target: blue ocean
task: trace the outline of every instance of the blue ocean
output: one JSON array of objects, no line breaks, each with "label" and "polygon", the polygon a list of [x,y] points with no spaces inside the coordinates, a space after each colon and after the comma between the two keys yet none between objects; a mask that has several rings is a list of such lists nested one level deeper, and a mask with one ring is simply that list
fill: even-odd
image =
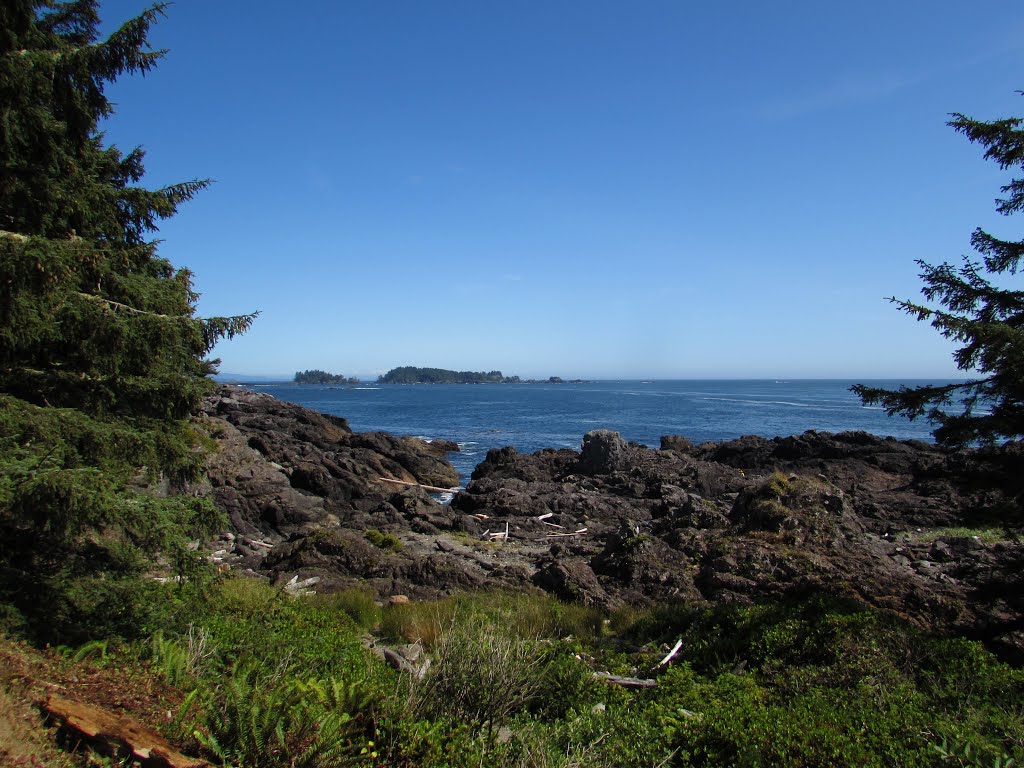
[{"label": "blue ocean", "polygon": [[[928,423],[887,416],[879,407],[864,407],[849,389],[853,382],[837,380],[696,380],[692,381],[601,381],[575,384],[411,385],[365,384],[349,386],[329,386],[278,384],[250,385],[254,389],[324,413],[345,417],[355,431],[378,431],[457,441],[462,452],[449,456],[465,482],[489,449],[511,445],[523,453],[547,448],[578,448],[583,434],[603,427],[621,433],[625,439],[657,448],[662,435],[679,434],[695,443],[726,440],[744,435],[783,436],[813,430],[834,432],[859,429],[880,435],[931,440]],[[867,384],[888,387],[942,382],[887,381],[861,381]]]}]

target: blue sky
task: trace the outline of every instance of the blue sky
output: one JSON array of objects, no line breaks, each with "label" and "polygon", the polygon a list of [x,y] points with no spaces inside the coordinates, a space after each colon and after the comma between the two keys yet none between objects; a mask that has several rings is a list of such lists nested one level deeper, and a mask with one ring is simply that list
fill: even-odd
[{"label": "blue sky", "polygon": [[[663,1],[308,0],[289,4],[256,0],[178,0],[152,33],[152,43],[171,52],[150,75],[123,79],[108,91],[119,107],[106,132],[120,147],[145,146],[150,187],[201,176],[217,182],[161,228],[162,254],[194,271],[201,314],[263,313],[248,335],[217,347],[224,372],[277,375],[313,367],[369,378],[400,364],[501,371],[526,377],[648,378],[955,377],[948,343],[883,300],[920,295],[915,260],[958,261],[977,225],[1017,239],[1020,223],[994,214],[993,201],[1006,176],[944,124],[954,110],[989,119],[1023,112],[1024,5],[1012,2],[702,3]],[[114,0],[101,5],[108,28],[143,9],[140,3]]]}]

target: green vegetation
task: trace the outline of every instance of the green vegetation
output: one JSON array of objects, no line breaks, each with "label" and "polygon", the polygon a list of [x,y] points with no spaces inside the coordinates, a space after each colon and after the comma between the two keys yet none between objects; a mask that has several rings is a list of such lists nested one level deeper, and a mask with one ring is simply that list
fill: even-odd
[{"label": "green vegetation", "polygon": [[389,551],[400,551],[403,547],[401,540],[395,535],[391,533],[384,533],[375,529],[369,529],[364,533],[364,537],[372,544],[377,547]]},{"label": "green vegetation", "polygon": [[322,370],[316,369],[312,369],[295,373],[294,382],[298,384],[314,384],[318,385],[339,384],[358,384],[360,379],[352,377],[346,377],[341,374],[332,374]]},{"label": "green vegetation", "polygon": [[[999,662],[975,642],[927,635],[898,619],[837,600],[811,597],[785,604],[696,608],[682,605],[617,611],[613,617],[541,596],[486,594],[379,608],[374,641],[394,648],[411,639],[423,645],[409,672],[396,672],[365,647],[361,630],[344,609],[348,599],[337,595],[296,598],[257,580],[227,580],[186,601],[167,593],[163,631],[131,643],[93,643],[67,655],[66,665],[120,674],[135,667],[174,686],[178,703],[160,726],[170,737],[219,764],[271,768],[290,766],[580,766],[882,766],[1009,765],[1024,758],[1024,671]],[[655,688],[629,690],[594,677],[595,671],[657,680]],[[683,648],[670,665],[657,664],[678,638]]]},{"label": "green vegetation", "polygon": [[[923,416],[936,426],[934,436],[941,445],[960,446],[976,442],[987,443],[1024,437],[1024,293],[1013,289],[1009,276],[1016,275],[1024,254],[1024,240],[1003,240],[979,228],[972,234],[971,243],[981,261],[965,256],[959,270],[947,262],[936,266],[919,259],[926,301],[938,304],[942,309],[893,297],[889,300],[920,321],[927,320],[944,337],[963,344],[953,355],[959,370],[979,373],[984,377],[961,383],[890,390],[859,385],[852,388],[866,404],[880,403],[890,415],[901,414],[912,419]],[[1024,121],[1020,117],[981,122],[956,113],[948,125],[985,148],[985,158],[996,162],[1002,170],[1024,168]],[[996,210],[1006,216],[1024,209],[1024,178],[1013,178],[999,190],[1007,197],[996,200]]]},{"label": "green vegetation", "polygon": [[899,537],[918,542],[929,543],[940,539],[953,538],[973,538],[988,544],[996,543],[1010,540],[1011,536],[1006,529],[989,527],[983,528],[949,527],[932,529],[918,533],[904,533]]},{"label": "green vegetation", "polygon": [[197,179],[151,191],[141,186],[143,151],[137,147],[126,154],[104,143],[97,124],[113,112],[103,88],[122,74],[148,72],[164,53],[147,49],[147,32],[164,8],[155,6],[97,43],[97,3],[6,0],[0,3],[0,275],[0,510],[0,614],[45,640],[60,641],[153,631],[155,582],[140,578],[158,562],[182,576],[196,568],[185,544],[221,525],[212,505],[193,497],[148,492],[158,479],[174,490],[198,475],[204,444],[187,419],[197,408],[218,362],[205,358],[217,340],[245,331],[256,315],[197,319],[190,273],[160,257],[152,236],[160,222],[207,185]]}]

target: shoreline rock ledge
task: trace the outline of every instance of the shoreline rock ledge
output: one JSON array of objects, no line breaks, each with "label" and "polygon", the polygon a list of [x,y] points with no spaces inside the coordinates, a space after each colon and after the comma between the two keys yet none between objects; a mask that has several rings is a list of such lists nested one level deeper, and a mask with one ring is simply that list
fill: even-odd
[{"label": "shoreline rock ledge", "polygon": [[987,450],[946,451],[920,441],[899,441],[858,432],[832,434],[813,432],[782,438],[749,437],[697,446],[678,436],[664,436],[659,450],[624,441],[617,433],[599,429],[584,436],[581,451],[546,449],[527,456],[510,447],[492,450],[448,507],[420,488],[379,482],[381,477],[432,486],[455,487],[459,478],[444,456],[452,446],[378,433],[354,433],[345,421],[236,387],[221,387],[205,401],[202,425],[217,443],[203,488],[228,515],[231,529],[205,547],[215,563],[283,583],[298,580],[322,591],[364,584],[384,600],[397,594],[425,600],[469,589],[541,589],[560,598],[606,608],[633,602],[752,603],[820,593],[843,597],[899,615],[921,627],[982,640],[1003,657],[1024,663],[1024,542],[1000,531],[1000,523],[1021,524],[1024,495],[1024,449],[1018,444]]}]

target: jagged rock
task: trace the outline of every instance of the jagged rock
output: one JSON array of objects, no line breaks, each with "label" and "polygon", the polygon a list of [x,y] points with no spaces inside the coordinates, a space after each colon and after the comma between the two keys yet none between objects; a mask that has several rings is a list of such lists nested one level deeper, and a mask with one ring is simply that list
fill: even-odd
[{"label": "jagged rock", "polygon": [[[686,440],[666,438],[658,451],[626,443],[614,433],[600,430],[585,437],[581,454],[547,451],[523,456],[510,450],[492,451],[457,500],[458,510],[528,520],[543,508],[588,527],[572,549],[563,547],[555,562],[538,555],[533,582],[558,595],[601,594],[581,573],[591,573],[609,600],[677,599],[719,602],[746,602],[820,590],[847,596],[884,610],[892,610],[934,630],[959,632],[984,639],[1009,658],[1024,659],[1024,645],[1017,646],[1024,605],[1024,545],[1011,541],[991,545],[972,537],[940,538],[928,544],[912,544],[916,534],[945,526],[968,525],[986,515],[1021,516],[1021,489],[1024,484],[1024,451],[1015,445],[998,450],[947,452],[926,443],[879,438],[865,433],[829,434],[813,432],[788,438],[751,437],[693,448]],[[787,487],[780,493],[769,488],[768,476],[778,469]],[[900,548],[890,538],[896,532],[911,542]]]},{"label": "jagged rock", "polygon": [[553,560],[540,568],[534,575],[532,580],[535,585],[563,600],[575,602],[588,606],[605,606],[608,602],[608,597],[590,566],[584,562],[575,561],[561,562]]},{"label": "jagged rock", "polygon": [[582,447],[578,462],[578,471],[584,474],[592,475],[607,474],[624,469],[629,457],[629,446],[618,433],[603,429],[590,431],[582,438]]},{"label": "jagged rock", "polygon": [[[970,536],[942,535],[942,529],[1024,518],[1024,448],[1016,444],[997,449],[950,452],[925,443],[880,438],[860,432],[835,435],[815,432],[784,438],[749,437],[695,447],[683,437],[665,437],[658,451],[627,442],[614,432],[599,429],[584,436],[581,452],[564,449],[521,454],[511,447],[492,450],[448,508],[419,488],[398,489],[379,482],[380,477],[451,487],[458,481],[442,454],[452,446],[376,433],[353,434],[346,423],[245,390],[221,389],[207,401],[205,426],[222,449],[210,459],[208,482],[191,490],[209,494],[228,513],[235,539],[223,538],[204,546],[223,565],[297,582],[318,577],[317,591],[365,583],[383,599],[397,593],[425,600],[465,589],[538,587],[566,599],[607,607],[626,601],[751,602],[823,590],[897,613],[924,627],[981,638],[1007,658],[1024,661],[1024,545],[1015,540],[991,543]],[[370,528],[399,537],[399,545],[388,552],[369,543],[362,534]],[[504,531],[508,525],[509,541],[480,541],[484,532]]]}]

